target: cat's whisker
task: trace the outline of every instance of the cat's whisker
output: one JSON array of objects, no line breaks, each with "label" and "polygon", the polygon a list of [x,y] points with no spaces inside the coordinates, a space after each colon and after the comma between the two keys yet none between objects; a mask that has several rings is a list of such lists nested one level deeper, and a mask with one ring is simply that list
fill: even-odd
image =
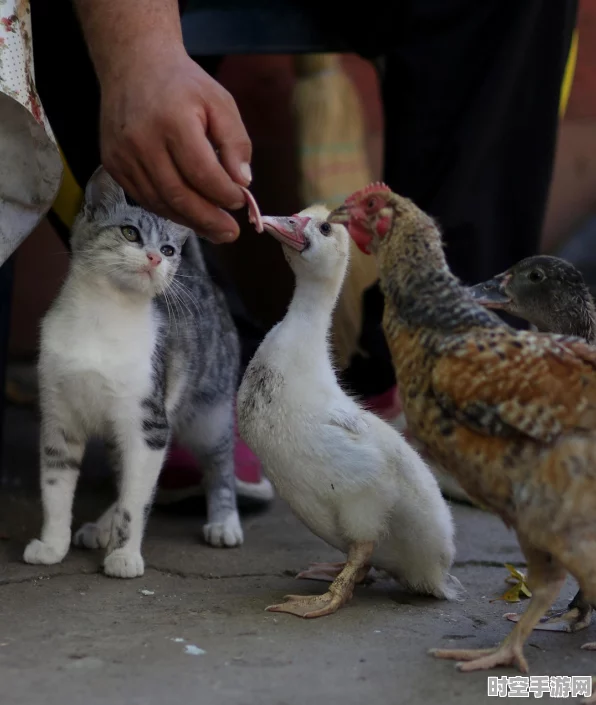
[{"label": "cat's whisker", "polygon": [[169,333],[171,324],[173,319],[174,324],[176,331],[176,337],[178,337],[178,333],[177,324],[173,310],[170,305],[170,303],[166,292],[164,290],[164,301],[165,301],[168,313],[168,326],[167,333]]},{"label": "cat's whisker", "polygon": [[114,252],[118,253],[120,248],[116,245],[102,245],[101,250],[95,247],[89,248],[79,248],[73,249],[73,255],[76,259],[76,257],[91,254],[95,256],[102,255],[106,252]]},{"label": "cat's whisker", "polygon": [[179,336],[178,321],[182,322],[183,316],[178,302],[174,296],[172,296],[172,292],[169,292],[170,296],[170,301],[173,308],[174,313],[174,317],[176,328],[176,335]]},{"label": "cat's whisker", "polygon": [[191,310],[181,297],[179,293],[178,294],[174,288],[175,287],[170,287],[170,293],[174,299],[175,298],[178,301],[180,305],[184,307],[188,313],[191,319],[193,318],[193,315]]},{"label": "cat's whisker", "polygon": [[174,312],[175,319],[176,325],[176,335],[179,336],[180,334],[178,327],[178,322],[182,323],[184,326],[188,325],[188,321],[186,320],[179,302],[173,291],[169,289],[168,293]]},{"label": "cat's whisker", "polygon": [[178,321],[175,308],[174,303],[171,298],[166,296],[166,303],[168,307],[168,332],[171,326],[174,328],[176,337],[178,337],[179,333],[178,328]]},{"label": "cat's whisker", "polygon": [[[182,306],[183,305],[187,312],[191,320],[195,317],[195,314],[187,302],[188,298],[182,295],[181,292],[177,291],[173,288],[170,288],[170,292],[172,296],[175,296]],[[194,301],[190,300],[191,305],[200,316],[202,311],[196,306]]]},{"label": "cat's whisker", "polygon": [[187,304],[184,298],[181,294],[177,287],[175,286],[173,281],[171,281],[168,290],[171,296],[176,299],[180,306],[184,306],[185,309],[190,317],[191,321],[194,317],[193,313]]},{"label": "cat's whisker", "polygon": [[171,281],[171,287],[177,291],[178,291],[179,295],[183,295],[193,306],[198,314],[198,315],[202,315],[204,312],[201,303],[198,299],[193,296],[189,289],[179,282]]},{"label": "cat's whisker", "polygon": [[96,263],[90,265],[86,265],[85,270],[85,274],[100,274],[106,276],[108,276],[118,272],[122,273],[126,271],[119,263],[114,263],[109,267],[109,263],[102,262]]}]

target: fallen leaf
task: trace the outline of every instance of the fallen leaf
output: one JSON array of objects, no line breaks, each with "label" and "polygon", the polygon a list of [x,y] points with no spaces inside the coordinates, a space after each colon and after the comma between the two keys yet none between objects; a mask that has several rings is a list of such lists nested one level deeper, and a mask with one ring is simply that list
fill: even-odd
[{"label": "fallen leaf", "polygon": [[509,570],[510,574],[505,580],[505,582],[514,585],[499,597],[490,601],[492,602],[501,600],[512,603],[520,602],[522,598],[531,598],[531,592],[526,583],[526,575],[507,562],[504,566]]}]

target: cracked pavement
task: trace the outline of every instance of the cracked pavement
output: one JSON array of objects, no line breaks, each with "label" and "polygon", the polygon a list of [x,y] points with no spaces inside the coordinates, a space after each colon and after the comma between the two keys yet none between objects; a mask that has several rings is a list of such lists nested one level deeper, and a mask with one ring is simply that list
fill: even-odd
[{"label": "cracked pavement", "polygon": [[[280,500],[266,513],[244,513],[245,545],[238,549],[213,549],[199,542],[203,506],[187,506],[185,513],[157,509],[152,513],[144,546],[146,574],[135,580],[110,579],[100,574],[101,553],[73,549],[60,566],[25,566],[20,559],[27,540],[38,534],[41,515],[35,485],[37,445],[35,417],[27,411],[11,409],[5,446],[6,485],[0,489],[0,705],[97,705],[101,704],[154,705],[187,701],[207,705],[297,705],[304,702],[358,705],[367,702],[414,705],[435,701],[445,705],[476,705],[495,701],[487,696],[487,673],[456,673],[453,663],[434,660],[425,653],[429,647],[487,647],[503,639],[512,625],[501,617],[507,611],[520,611],[527,603],[511,605],[493,599],[506,589],[504,562],[524,566],[514,535],[496,518],[464,505],[453,505],[458,533],[458,553],[454,572],[468,591],[463,601],[450,603],[408,594],[386,578],[356,589],[353,601],[334,615],[309,621],[263,610],[289,593],[314,594],[325,590],[325,583],[294,579],[295,573],[314,561],[341,560],[341,556],[307,531]],[[594,627],[574,635],[535,631],[525,649],[532,675],[588,675],[596,672],[596,656],[578,648],[594,638]],[[94,518],[110,498],[99,472],[103,460],[92,452],[75,506],[75,526]],[[557,604],[562,607],[574,594],[574,585],[569,580]],[[500,669],[490,675],[516,675],[513,669]]]}]

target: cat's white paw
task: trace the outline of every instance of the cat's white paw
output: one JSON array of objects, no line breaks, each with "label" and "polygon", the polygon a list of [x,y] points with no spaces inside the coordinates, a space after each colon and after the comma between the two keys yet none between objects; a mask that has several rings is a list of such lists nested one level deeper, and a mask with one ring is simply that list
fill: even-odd
[{"label": "cat's white paw", "polygon": [[75,534],[73,542],[75,546],[82,548],[95,549],[102,548],[106,548],[108,544],[110,536],[110,527],[103,528],[97,523],[90,522],[84,524]]},{"label": "cat's white paw", "polygon": [[204,537],[206,542],[215,547],[234,547],[243,544],[243,533],[238,512],[232,512],[221,522],[215,522],[206,524],[203,529]]},{"label": "cat's white paw", "polygon": [[70,541],[58,543],[50,543],[44,542],[38,539],[34,539],[29,543],[24,552],[23,558],[26,563],[33,564],[38,564],[51,565],[61,562],[67,553]]},{"label": "cat's white paw", "polygon": [[106,556],[104,563],[104,570],[105,574],[111,577],[124,578],[133,578],[142,576],[144,573],[144,561],[140,553],[127,551],[123,549],[116,549]]}]

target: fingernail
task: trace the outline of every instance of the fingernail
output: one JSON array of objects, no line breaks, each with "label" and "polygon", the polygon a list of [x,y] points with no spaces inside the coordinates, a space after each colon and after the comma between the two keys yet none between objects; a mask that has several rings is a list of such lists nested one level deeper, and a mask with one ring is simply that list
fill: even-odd
[{"label": "fingernail", "polygon": [[231,241],[236,239],[236,235],[232,232],[231,231],[229,232],[222,233],[222,239],[224,239],[230,241]]},{"label": "fingernail", "polygon": [[238,210],[242,208],[246,205],[246,202],[244,201],[240,201],[242,202],[237,202],[233,204],[230,208],[232,210]]},{"label": "fingernail", "polygon": [[252,173],[251,168],[249,164],[245,162],[240,165],[240,171],[242,175],[248,183],[252,183]]}]

